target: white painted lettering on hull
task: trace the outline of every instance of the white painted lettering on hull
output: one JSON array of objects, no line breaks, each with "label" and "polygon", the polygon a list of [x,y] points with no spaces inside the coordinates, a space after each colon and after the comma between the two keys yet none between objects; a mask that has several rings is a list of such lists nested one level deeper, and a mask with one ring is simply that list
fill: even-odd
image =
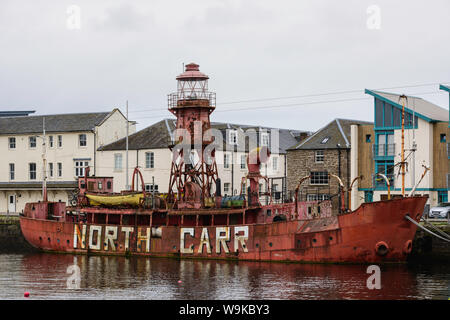
[{"label": "white painted lettering on hull", "polygon": [[138,228],[138,234],[137,239],[138,243],[137,250],[139,252],[143,252],[142,247],[142,243],[145,242],[145,252],[150,252],[150,246],[151,230],[150,228],[146,228],[146,235],[142,235],[142,229],[145,229],[143,228]]},{"label": "white painted lettering on hull", "polygon": [[106,226],[105,229],[104,249],[104,251],[108,251],[109,249],[109,245],[111,246],[111,250],[114,251],[116,251],[116,247],[114,241],[115,240],[117,240],[117,230],[118,228],[114,226]]},{"label": "white painted lettering on hull", "polygon": [[124,244],[126,252],[128,249],[129,251],[130,236],[130,232],[131,234],[134,230],[134,227],[123,227],[122,226],[121,231],[125,233],[125,242]]},{"label": "white painted lettering on hull", "polygon": [[248,226],[241,226],[239,227],[235,227],[234,230],[235,235],[234,236],[234,251],[238,253],[239,247],[239,242],[244,252],[248,252],[247,244],[244,242],[248,240]]},{"label": "white painted lettering on hull", "polygon": [[185,235],[188,234],[192,237],[194,237],[194,228],[181,228],[180,231],[180,252],[183,253],[193,253],[193,245],[188,248],[185,248]]},{"label": "white painted lettering on hull", "polygon": [[82,232],[80,232],[80,228],[79,225],[75,224],[74,225],[74,233],[73,244],[73,248],[77,248],[78,246],[79,241],[81,250],[86,248],[86,241],[85,243],[86,235],[86,230],[87,226],[86,225],[82,225]]},{"label": "white painted lettering on hull", "polygon": [[[102,230],[102,226],[96,226],[92,225],[89,229],[89,249],[98,250],[100,250],[101,246],[101,240]],[[94,232],[97,231],[96,241],[94,245]]]},{"label": "white painted lettering on hull", "polygon": [[223,248],[225,253],[229,253],[229,249],[227,243],[225,242],[230,241],[230,227],[217,227],[216,230],[216,253],[220,254],[221,252],[221,245]]},{"label": "white painted lettering on hull", "polygon": [[207,253],[210,254],[211,252],[211,247],[209,238],[208,229],[203,227],[202,232],[200,239],[200,242],[198,250],[198,253],[203,253],[203,249],[204,245],[206,245]]}]

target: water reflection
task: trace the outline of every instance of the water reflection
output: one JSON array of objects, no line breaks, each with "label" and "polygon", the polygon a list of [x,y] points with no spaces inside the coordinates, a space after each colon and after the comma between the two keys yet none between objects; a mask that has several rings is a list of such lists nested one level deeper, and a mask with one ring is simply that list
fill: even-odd
[{"label": "water reflection", "polygon": [[[367,279],[370,275],[366,273],[367,266],[355,265],[318,265],[194,260],[157,259],[96,256],[79,256],[35,253],[26,255],[0,255],[0,298],[13,299],[21,299],[25,291],[29,291],[33,299],[223,299],[379,299],[447,299],[450,295],[450,266],[441,265],[413,267],[405,265],[381,266],[381,278],[382,288],[378,290],[369,290],[366,286]],[[66,269],[73,264],[79,265],[81,273],[80,289],[68,289],[66,282],[69,276]]]}]

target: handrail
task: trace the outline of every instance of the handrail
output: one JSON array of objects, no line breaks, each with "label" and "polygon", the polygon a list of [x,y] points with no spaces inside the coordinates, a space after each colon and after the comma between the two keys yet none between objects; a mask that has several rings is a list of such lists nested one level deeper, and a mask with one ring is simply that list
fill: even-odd
[{"label": "handrail", "polygon": [[348,190],[348,196],[349,208],[351,211],[351,193],[353,186],[353,185],[357,180],[361,180],[365,177],[362,175],[355,177],[352,181]]},{"label": "handrail", "polygon": [[390,200],[390,184],[389,179],[386,177],[387,176],[381,173],[377,173],[375,176],[379,175],[380,176],[386,181],[388,189],[388,200]]}]

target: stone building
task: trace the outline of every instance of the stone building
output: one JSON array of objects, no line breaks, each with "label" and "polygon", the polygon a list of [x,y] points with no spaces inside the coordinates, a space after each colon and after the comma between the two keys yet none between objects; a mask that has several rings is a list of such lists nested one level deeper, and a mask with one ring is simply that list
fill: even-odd
[{"label": "stone building", "polygon": [[[328,174],[333,174],[340,177],[346,189],[350,186],[350,126],[354,124],[369,124],[369,122],[355,120],[339,119],[335,119],[303,141],[293,146],[287,150],[287,181],[288,189],[293,193],[297,186],[300,179],[307,176],[312,176],[303,182],[299,192],[299,199],[303,201],[311,201],[332,200],[333,212],[337,213],[341,205],[340,189],[338,180],[334,178],[329,178]],[[346,194],[344,206],[348,209],[348,198]]]}]

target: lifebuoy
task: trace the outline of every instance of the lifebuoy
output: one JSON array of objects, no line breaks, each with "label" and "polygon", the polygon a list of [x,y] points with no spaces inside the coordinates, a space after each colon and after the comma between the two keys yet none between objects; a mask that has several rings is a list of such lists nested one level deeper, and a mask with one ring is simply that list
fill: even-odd
[{"label": "lifebuoy", "polygon": [[412,250],[412,240],[407,240],[409,241],[406,241],[403,249],[404,253],[409,254]]},{"label": "lifebuoy", "polygon": [[379,241],[375,246],[375,252],[380,256],[385,256],[389,251],[389,247],[386,242],[382,241]]}]

